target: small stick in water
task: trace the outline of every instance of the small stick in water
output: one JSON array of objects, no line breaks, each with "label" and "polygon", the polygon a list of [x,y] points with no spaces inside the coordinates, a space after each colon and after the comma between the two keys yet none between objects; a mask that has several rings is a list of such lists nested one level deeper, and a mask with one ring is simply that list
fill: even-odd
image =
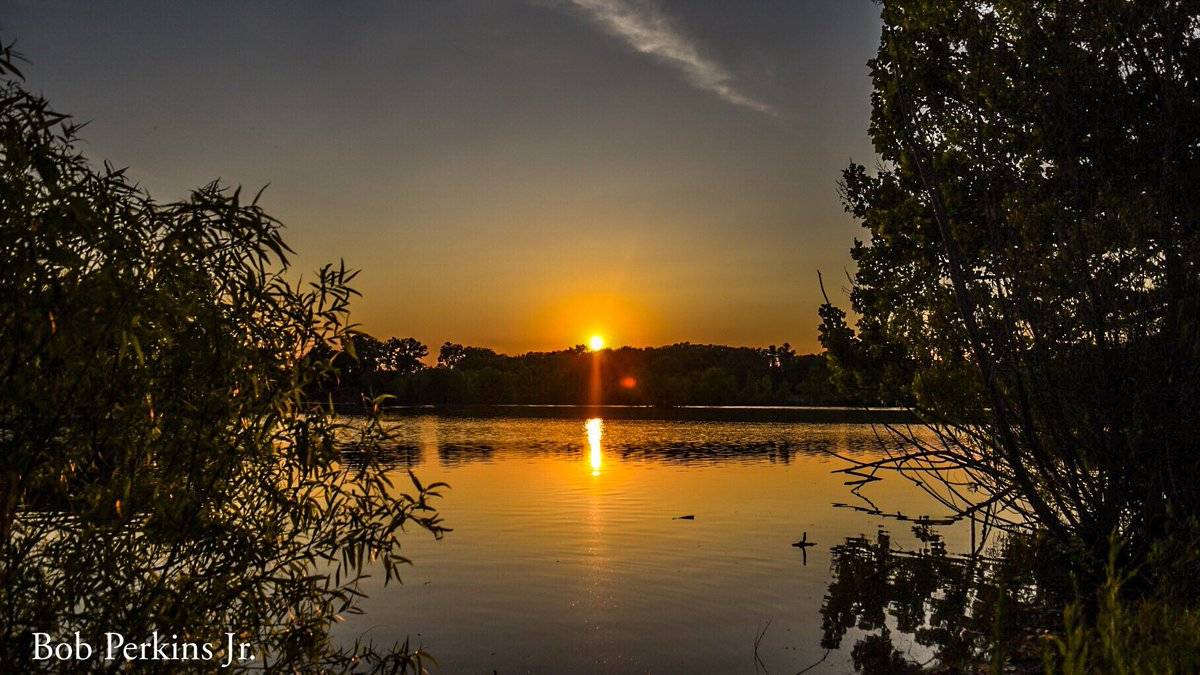
[{"label": "small stick in water", "polygon": [[814,546],[816,545],[816,542],[807,542],[807,532],[805,531],[803,535],[801,540],[792,544],[793,547],[804,548]]}]

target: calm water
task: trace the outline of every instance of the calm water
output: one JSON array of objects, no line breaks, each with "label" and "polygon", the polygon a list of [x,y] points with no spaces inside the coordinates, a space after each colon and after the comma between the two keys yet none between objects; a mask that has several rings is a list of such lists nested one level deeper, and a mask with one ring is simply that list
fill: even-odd
[{"label": "calm water", "polygon": [[[360,634],[383,643],[411,637],[439,660],[439,672],[756,672],[794,672],[821,659],[821,607],[830,579],[830,546],[886,526],[899,546],[919,547],[907,524],[832,505],[839,502],[867,506],[843,485],[846,475],[830,473],[844,465],[827,451],[867,457],[880,452],[882,431],[867,425],[621,420],[519,419],[452,419],[429,416],[393,419],[400,440],[394,464],[398,472],[410,466],[423,481],[446,481],[452,486],[439,508],[452,532],[439,542],[416,530],[404,538],[405,554],[413,560],[400,585],[368,584],[364,612],[339,626],[339,638]],[[941,517],[946,512],[908,481],[884,480],[863,491],[882,511]],[[854,629],[812,672],[847,672],[856,634]],[[929,658],[924,648],[899,635],[895,643],[912,658]],[[967,532],[955,527],[942,529],[950,547],[967,547]],[[805,553],[790,545],[804,534],[819,544]],[[755,637],[769,624],[757,649],[761,664],[755,662]]]}]

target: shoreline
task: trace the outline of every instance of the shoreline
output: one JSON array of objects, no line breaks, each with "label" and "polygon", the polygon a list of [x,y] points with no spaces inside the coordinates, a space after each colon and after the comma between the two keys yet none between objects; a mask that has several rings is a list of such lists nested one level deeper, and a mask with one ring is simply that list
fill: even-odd
[{"label": "shoreline", "polygon": [[[380,410],[386,416],[402,417],[428,415],[443,417],[509,417],[583,420],[596,417],[621,420],[707,421],[802,423],[915,424],[921,422],[915,412],[906,408],[877,408],[826,406],[664,406],[523,404],[461,404],[457,405],[384,406]],[[362,406],[338,406],[338,412],[353,414],[362,410]]]}]

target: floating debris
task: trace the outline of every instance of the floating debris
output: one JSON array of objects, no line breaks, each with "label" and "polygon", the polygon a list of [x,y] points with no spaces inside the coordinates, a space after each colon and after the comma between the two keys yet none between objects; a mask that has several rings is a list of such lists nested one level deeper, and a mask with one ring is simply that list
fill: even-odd
[{"label": "floating debris", "polygon": [[815,546],[817,544],[814,542],[807,542],[807,534],[806,530],[803,534],[802,539],[792,544],[793,547],[804,548]]}]

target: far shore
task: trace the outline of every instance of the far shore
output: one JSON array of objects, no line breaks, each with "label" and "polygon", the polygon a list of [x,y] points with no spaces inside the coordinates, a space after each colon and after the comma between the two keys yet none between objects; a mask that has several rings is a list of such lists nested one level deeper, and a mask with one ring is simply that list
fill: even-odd
[{"label": "far shore", "polygon": [[[431,415],[446,417],[510,417],[564,419],[585,419],[597,417],[607,419],[806,423],[912,424],[920,422],[917,416],[911,409],[896,407],[786,406],[665,406],[579,405],[491,404],[469,404],[465,405],[382,406],[387,416],[408,416]],[[338,406],[340,413],[353,414],[362,409],[356,406]]]}]

